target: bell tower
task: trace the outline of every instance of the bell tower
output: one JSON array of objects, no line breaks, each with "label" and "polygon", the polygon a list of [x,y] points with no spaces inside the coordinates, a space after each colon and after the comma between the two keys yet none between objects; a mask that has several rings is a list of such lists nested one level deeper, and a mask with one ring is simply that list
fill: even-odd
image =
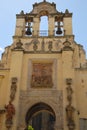
[{"label": "bell tower", "polygon": [[[27,36],[31,37],[35,36],[39,37],[41,33],[40,26],[40,18],[43,16],[47,16],[48,18],[48,31],[47,29],[45,33],[48,34],[48,37],[52,36],[56,37],[54,36],[57,36],[72,35],[72,13],[69,13],[68,9],[66,9],[65,13],[60,12],[56,10],[56,4],[54,2],[51,4],[45,1],[42,2],[38,4],[36,2],[33,6],[33,10],[29,13],[24,14],[24,11],[21,11],[21,13],[16,15],[17,20],[16,25],[15,37],[16,36]],[[43,26],[42,36],[43,36],[44,28]],[[41,8],[42,6],[43,8],[43,9]]]}]

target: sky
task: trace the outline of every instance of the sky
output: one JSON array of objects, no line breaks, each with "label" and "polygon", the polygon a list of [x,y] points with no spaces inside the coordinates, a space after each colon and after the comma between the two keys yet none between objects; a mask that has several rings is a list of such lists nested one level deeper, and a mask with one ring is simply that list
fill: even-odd
[{"label": "sky", "polygon": [[[0,56],[1,58],[1,53],[3,52],[5,47],[11,45],[13,41],[12,36],[13,36],[15,32],[16,20],[16,14],[18,14],[22,11],[20,10],[24,10],[24,13],[28,13],[33,9],[32,5],[36,2],[38,3],[44,1],[42,0],[4,0],[0,2]],[[79,44],[83,45],[84,48],[86,52],[86,56],[87,54],[87,1],[85,0],[54,0],[47,0],[47,2],[54,2],[56,5],[56,9],[61,12],[65,12],[66,9],[73,13],[72,22],[73,29],[73,33],[75,36],[75,41]]]}]

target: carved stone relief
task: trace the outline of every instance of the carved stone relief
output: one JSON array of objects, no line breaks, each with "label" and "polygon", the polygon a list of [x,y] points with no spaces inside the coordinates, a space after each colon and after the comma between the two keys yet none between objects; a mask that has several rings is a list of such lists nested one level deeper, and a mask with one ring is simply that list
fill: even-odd
[{"label": "carved stone relief", "polygon": [[60,40],[54,40],[55,46],[55,48],[58,50],[56,51],[61,51],[62,47],[62,41]]},{"label": "carved stone relief", "polygon": [[55,130],[57,129],[62,130],[63,126],[63,95],[62,91],[52,90],[47,90],[49,91],[45,90],[36,90],[32,91],[21,91],[20,96],[20,113],[18,113],[22,116],[20,117],[19,115],[19,126],[18,124],[19,130],[23,130],[21,129],[24,128],[24,125],[26,129],[25,118],[26,114],[29,109],[36,104],[41,102],[44,103],[48,104],[51,108],[52,106],[53,111],[54,110],[56,118],[55,126]]},{"label": "carved stone relief", "polygon": [[5,122],[6,126],[8,129],[12,126],[13,122],[12,120],[15,113],[15,108],[13,104],[9,101],[9,104],[5,106],[6,112],[6,121]]},{"label": "carved stone relief", "polygon": [[34,40],[32,40],[28,43],[26,43],[24,47],[26,50],[32,52],[30,51],[34,52],[34,47],[33,47],[35,43],[36,48],[36,52],[39,53],[50,53],[48,52],[54,53],[58,53],[62,51],[60,50],[67,50],[65,51],[72,50],[73,50],[73,45],[71,41],[70,42],[70,38],[64,39],[66,38],[62,38],[60,41],[60,38],[58,39],[55,38],[51,40],[51,39],[42,38],[44,39],[36,38],[34,38]]},{"label": "carved stone relief", "polygon": [[23,50],[23,46],[22,48],[23,44],[19,38],[19,40],[16,44],[16,48],[15,46],[14,50]]},{"label": "carved stone relief", "polygon": [[66,88],[67,90],[67,95],[68,105],[66,107],[66,113],[67,119],[68,125],[67,123],[69,130],[74,130],[75,128],[74,115],[75,108],[72,106],[72,97],[73,91],[71,86],[72,84],[72,80],[73,79],[70,78],[66,79],[66,83],[68,87]]},{"label": "carved stone relief", "polygon": [[11,89],[10,100],[13,101],[14,100],[17,87],[17,78],[15,77],[13,78],[12,79]]},{"label": "carved stone relief", "polygon": [[73,52],[73,49],[70,42],[69,42],[67,38],[66,40],[63,44],[64,46],[62,50],[67,51],[68,51],[72,50]]},{"label": "carved stone relief", "polygon": [[61,39],[55,39],[57,38],[50,40],[52,39],[48,39],[44,38],[43,39],[39,38],[32,38],[34,39],[30,39],[27,43],[23,43],[23,45],[20,39],[16,44],[16,47],[13,49],[18,50],[24,50],[26,52],[27,51],[29,53],[50,53],[48,52],[53,53],[60,53],[63,49],[64,51],[73,50],[73,48],[72,43],[71,43],[69,38],[67,39],[64,38],[60,40]]},{"label": "carved stone relief", "polygon": [[52,63],[33,63],[33,69],[31,82],[31,86],[34,87],[52,87],[53,86],[52,75]]},{"label": "carved stone relief", "polygon": [[[31,13],[32,14],[36,13],[34,14],[40,14],[41,11],[47,11],[49,14],[58,13],[56,9],[55,3],[53,3],[51,4],[45,1],[41,3],[40,4],[36,3],[33,5],[34,7]],[[45,13],[45,15],[46,15],[46,14]],[[41,14],[41,16],[42,16],[42,15]]]},{"label": "carved stone relief", "polygon": [[12,127],[13,123],[13,117],[15,114],[15,108],[12,102],[14,101],[17,87],[17,78],[15,77],[13,77],[11,81],[11,87],[10,100],[8,104],[9,105],[5,105],[6,113],[6,121],[5,122],[6,128],[10,129]]}]

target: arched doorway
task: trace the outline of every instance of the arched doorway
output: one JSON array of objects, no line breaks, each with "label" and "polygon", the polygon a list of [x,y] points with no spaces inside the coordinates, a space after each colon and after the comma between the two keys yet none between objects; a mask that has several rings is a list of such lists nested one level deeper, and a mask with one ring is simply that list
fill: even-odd
[{"label": "arched doorway", "polygon": [[55,119],[55,117],[56,119],[55,114],[52,108],[48,105],[44,103],[40,102],[41,103],[38,103],[34,105],[30,108],[26,114],[26,118],[25,118],[27,126],[29,125],[33,125],[31,126],[35,129],[33,130],[54,130]]}]

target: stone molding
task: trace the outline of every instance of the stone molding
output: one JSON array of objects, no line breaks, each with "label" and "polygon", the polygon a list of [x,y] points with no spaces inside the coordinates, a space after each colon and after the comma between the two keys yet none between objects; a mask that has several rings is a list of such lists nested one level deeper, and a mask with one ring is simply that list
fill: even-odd
[{"label": "stone molding", "polygon": [[21,91],[20,96],[20,105],[19,120],[18,118],[19,122],[18,124],[19,130],[23,130],[21,129],[22,127],[21,128],[22,124],[24,126],[26,125],[25,122],[24,116],[25,117],[28,110],[29,109],[34,105],[40,102],[46,103],[47,104],[54,110],[56,117],[56,121],[59,122],[58,127],[61,128],[62,128],[63,124],[63,93],[62,91],[54,90],[38,90],[38,93],[37,90],[32,90],[28,91]]}]

